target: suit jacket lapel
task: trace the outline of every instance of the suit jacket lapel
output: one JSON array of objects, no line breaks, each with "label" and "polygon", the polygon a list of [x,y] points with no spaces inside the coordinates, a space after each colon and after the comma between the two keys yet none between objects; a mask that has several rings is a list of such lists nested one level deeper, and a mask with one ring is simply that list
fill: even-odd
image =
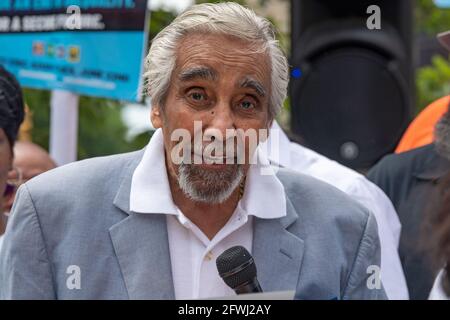
[{"label": "suit jacket lapel", "polygon": [[172,277],[170,256],[166,220],[166,216],[157,214],[137,214],[129,211],[129,201],[132,175],[141,158],[143,153],[141,152],[130,164],[125,170],[119,190],[114,200],[114,205],[129,216],[111,227],[109,231],[114,248],[122,273],[128,293],[130,299],[174,299],[174,290]]},{"label": "suit jacket lapel", "polygon": [[295,236],[286,229],[297,220],[298,216],[290,200],[287,197],[287,216],[281,219],[255,219],[253,246],[253,255],[257,268],[257,275],[263,291],[276,291],[295,290],[298,282],[304,250],[304,244],[303,240]]},{"label": "suit jacket lapel", "polygon": [[174,299],[174,290],[172,276],[165,215],[156,215],[132,214],[117,224],[110,228],[110,234],[130,299]]}]

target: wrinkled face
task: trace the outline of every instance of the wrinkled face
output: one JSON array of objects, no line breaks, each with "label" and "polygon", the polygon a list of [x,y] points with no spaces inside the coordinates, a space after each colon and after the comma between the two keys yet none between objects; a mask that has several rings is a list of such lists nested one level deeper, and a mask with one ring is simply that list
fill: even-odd
[{"label": "wrinkled face", "polygon": [[[193,34],[185,37],[178,46],[176,64],[172,75],[169,89],[163,106],[155,106],[152,110],[152,122],[155,127],[163,130],[168,172],[187,196],[199,202],[220,203],[227,199],[240,183],[247,169],[255,146],[247,140],[254,136],[237,133],[259,133],[261,129],[268,129],[272,120],[269,115],[270,79],[270,61],[267,53],[261,52],[260,47],[240,39],[221,35]],[[185,160],[180,163],[174,162],[172,150],[181,144],[189,145],[189,149],[181,151]],[[190,141],[181,141],[172,135],[181,129],[190,134]],[[222,148],[207,149],[211,142],[216,146],[220,144]],[[256,135],[256,145],[261,137]],[[201,134],[200,143],[195,139]]]},{"label": "wrinkled face", "polygon": [[10,145],[6,135],[4,131],[0,127],[0,208],[3,208],[3,201],[4,201],[3,197],[6,186],[7,176],[8,178],[8,173],[12,166],[12,154]]}]

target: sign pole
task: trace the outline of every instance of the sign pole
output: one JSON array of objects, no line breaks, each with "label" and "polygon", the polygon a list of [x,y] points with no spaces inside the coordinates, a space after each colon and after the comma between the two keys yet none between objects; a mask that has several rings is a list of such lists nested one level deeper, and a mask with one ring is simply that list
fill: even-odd
[{"label": "sign pole", "polygon": [[51,108],[50,131],[50,154],[58,165],[63,165],[77,160],[78,121],[79,101],[79,95],[73,93],[68,91],[60,90],[53,90],[51,94]]}]

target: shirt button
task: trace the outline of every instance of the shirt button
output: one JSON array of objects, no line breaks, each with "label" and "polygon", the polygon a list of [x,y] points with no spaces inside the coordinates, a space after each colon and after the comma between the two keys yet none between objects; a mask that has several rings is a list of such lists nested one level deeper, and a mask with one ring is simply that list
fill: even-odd
[{"label": "shirt button", "polygon": [[206,254],[205,259],[207,261],[211,261],[213,258],[213,253],[210,251]]}]

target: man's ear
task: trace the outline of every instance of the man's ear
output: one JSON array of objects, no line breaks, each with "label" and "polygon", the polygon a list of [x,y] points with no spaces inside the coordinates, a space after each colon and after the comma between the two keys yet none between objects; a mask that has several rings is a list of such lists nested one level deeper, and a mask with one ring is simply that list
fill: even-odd
[{"label": "man's ear", "polygon": [[159,105],[154,105],[156,106],[152,106],[151,113],[151,120],[152,124],[155,129],[161,128],[163,123],[162,117],[162,113],[161,109]]}]

